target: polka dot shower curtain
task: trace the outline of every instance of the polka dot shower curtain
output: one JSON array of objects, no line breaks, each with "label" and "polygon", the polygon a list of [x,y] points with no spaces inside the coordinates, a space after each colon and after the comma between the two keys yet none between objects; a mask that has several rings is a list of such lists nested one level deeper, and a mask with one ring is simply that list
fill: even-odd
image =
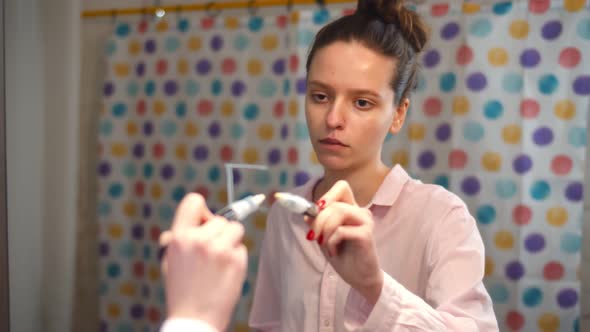
[{"label": "polka dot shower curtain", "polygon": [[[590,9],[585,0],[500,2],[488,5],[435,3],[414,8],[424,16],[432,29],[432,40],[421,61],[424,69],[405,128],[396,136],[388,136],[383,156],[388,164],[400,163],[415,177],[444,186],[464,198],[476,219],[486,245],[486,285],[493,299],[501,330],[578,331],[579,281],[584,165],[590,90]],[[351,13],[351,9],[311,8],[275,15],[208,16],[201,13],[170,14],[158,21],[118,21],[104,51],[108,62],[99,127],[100,162],[98,166],[100,242],[100,321],[102,331],[156,331],[165,315],[164,295],[157,240],[161,231],[169,228],[176,204],[187,192],[196,191],[205,196],[212,209],[219,209],[227,203],[225,163],[265,164],[269,171],[237,169],[233,171],[236,198],[252,193],[267,193],[304,183],[311,173],[321,172],[308,140],[303,111],[305,55],[316,30],[330,20]],[[266,217],[263,210],[244,221],[247,231],[245,242],[251,253],[248,277],[230,330],[245,331]]]}]

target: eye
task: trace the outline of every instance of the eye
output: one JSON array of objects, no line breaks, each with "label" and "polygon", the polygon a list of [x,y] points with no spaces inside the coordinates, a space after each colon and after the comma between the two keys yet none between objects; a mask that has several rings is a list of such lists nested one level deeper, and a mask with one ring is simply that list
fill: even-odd
[{"label": "eye", "polygon": [[373,103],[365,99],[359,99],[355,101],[355,106],[360,109],[368,109],[372,107],[373,105]]},{"label": "eye", "polygon": [[320,93],[313,93],[312,92],[311,97],[314,102],[320,103],[327,102],[328,100],[328,96],[324,94]]}]

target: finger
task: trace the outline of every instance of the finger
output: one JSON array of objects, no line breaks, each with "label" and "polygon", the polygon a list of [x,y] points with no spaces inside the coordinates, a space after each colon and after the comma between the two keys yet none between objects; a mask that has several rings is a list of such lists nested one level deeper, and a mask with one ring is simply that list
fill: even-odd
[{"label": "finger", "polygon": [[326,236],[332,233],[334,229],[341,225],[360,225],[371,222],[370,215],[366,212],[369,211],[347,203],[336,202],[331,204],[319,213],[314,222],[310,225],[317,236],[323,235],[323,240],[326,240]]},{"label": "finger", "polygon": [[354,226],[342,225],[337,228],[332,234],[329,238],[326,238],[326,247],[330,257],[337,256],[339,246],[345,242],[343,241],[361,241],[369,239],[372,235],[368,228],[363,226]]},{"label": "finger", "polygon": [[232,221],[227,223],[215,239],[212,239],[212,245],[223,250],[231,250],[241,245],[241,242],[245,233],[245,229],[241,223]]},{"label": "finger", "polygon": [[183,229],[190,227],[199,226],[205,221],[211,218],[213,215],[208,208],[204,199],[200,194],[194,193],[188,193],[180,203],[176,211],[172,226],[172,230]]},{"label": "finger", "polygon": [[209,242],[215,240],[219,234],[223,232],[223,228],[224,229],[228,222],[225,218],[218,216],[214,216],[200,227],[187,230],[193,232],[196,241]]},{"label": "finger", "polygon": [[323,201],[325,202],[319,205],[327,206],[334,202],[341,202],[348,203],[353,205],[357,205],[354,195],[350,186],[345,180],[339,180],[324,194],[318,202]]},{"label": "finger", "polygon": [[171,240],[173,235],[172,231],[170,231],[169,230],[161,233],[159,239],[159,244],[161,247],[165,247],[169,244]]}]

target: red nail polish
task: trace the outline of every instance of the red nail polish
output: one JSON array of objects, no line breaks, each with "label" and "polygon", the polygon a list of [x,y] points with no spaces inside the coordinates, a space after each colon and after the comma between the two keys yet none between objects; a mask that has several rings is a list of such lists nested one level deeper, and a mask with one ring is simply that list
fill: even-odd
[{"label": "red nail polish", "polygon": [[306,240],[312,241],[314,239],[315,235],[315,234],[313,230],[310,230],[307,234],[306,238],[308,239]]},{"label": "red nail polish", "polygon": [[322,199],[321,199],[317,201],[316,205],[321,209],[323,209],[326,203],[326,201]]},{"label": "red nail polish", "polygon": [[318,244],[321,245],[322,245],[323,241],[323,234],[320,234],[317,240]]}]

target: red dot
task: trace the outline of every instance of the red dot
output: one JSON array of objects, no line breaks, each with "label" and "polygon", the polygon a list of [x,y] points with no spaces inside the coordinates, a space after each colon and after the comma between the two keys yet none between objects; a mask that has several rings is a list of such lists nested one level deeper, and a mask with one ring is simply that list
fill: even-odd
[{"label": "red dot", "polygon": [[206,116],[212,113],[213,109],[213,103],[209,100],[205,99],[200,101],[197,106],[197,112],[201,115]]},{"label": "red dot", "polygon": [[158,75],[165,75],[168,69],[168,64],[166,60],[164,59],[159,59],[156,65],[156,71]]},{"label": "red dot", "polygon": [[520,107],[520,112],[522,117],[525,118],[530,118],[528,119],[536,118],[539,113],[540,109],[539,103],[535,100],[531,99],[525,99],[521,102]]},{"label": "red dot", "polygon": [[468,158],[466,153],[462,150],[453,150],[449,155],[448,161],[449,163],[449,167],[453,169],[462,169],[465,167]]},{"label": "red dot", "polygon": [[143,197],[143,196],[145,192],[145,187],[143,182],[141,181],[137,181],[135,184],[134,188],[135,190],[135,194],[139,197]]},{"label": "red dot", "polygon": [[343,16],[346,16],[354,14],[356,11],[356,9],[352,8],[347,8],[349,9],[344,9],[342,13]]},{"label": "red dot", "polygon": [[144,276],[145,272],[144,263],[140,261],[133,263],[133,275],[137,278],[141,278]]},{"label": "red dot", "polygon": [[104,152],[104,149],[102,143],[99,143],[97,147],[99,157],[100,156],[102,156]]},{"label": "red dot", "polygon": [[274,106],[273,111],[274,115],[278,118],[282,118],[284,114],[285,110],[284,103],[281,101],[277,101]]},{"label": "red dot", "polygon": [[275,193],[277,193],[277,190],[272,190],[269,192],[268,199],[269,203],[268,203],[270,207],[273,203],[274,203],[276,199],[275,198]]},{"label": "red dot", "polygon": [[208,17],[201,19],[201,27],[204,29],[210,29],[214,24],[214,18]]},{"label": "red dot", "polygon": [[153,146],[153,154],[156,159],[160,159],[164,156],[165,152],[165,147],[163,144],[159,143],[158,143]]},{"label": "red dot", "polygon": [[518,225],[524,225],[529,224],[530,221],[532,217],[532,211],[528,206],[522,205],[517,205],[513,210],[513,218],[514,222]]},{"label": "red dot", "polygon": [[543,270],[543,274],[545,279],[549,281],[554,281],[559,280],[563,277],[564,273],[564,268],[562,264],[556,261],[549,261],[545,266]]},{"label": "red dot", "polygon": [[208,199],[209,195],[209,191],[206,187],[202,186],[200,186],[195,189],[195,192],[201,195],[206,200]]},{"label": "red dot", "polygon": [[159,323],[161,318],[161,316],[160,312],[156,308],[152,307],[148,309],[148,319],[153,323]]},{"label": "red dot", "polygon": [[520,330],[524,326],[525,320],[524,316],[520,313],[517,311],[509,311],[506,317],[506,325],[511,329],[516,331]]},{"label": "red dot", "polygon": [[571,158],[565,155],[558,155],[553,158],[553,159],[551,163],[551,168],[553,172],[557,175],[564,175],[568,174],[571,170],[573,165]]},{"label": "red dot", "polygon": [[222,161],[227,162],[231,161],[233,157],[233,149],[228,145],[224,145],[222,148],[220,153]]},{"label": "red dot", "polygon": [[291,164],[296,164],[298,161],[298,150],[292,147],[288,149],[288,162]]},{"label": "red dot", "polygon": [[152,240],[152,241],[157,242],[159,241],[159,239],[161,232],[160,228],[157,226],[152,226],[150,230],[150,236]]},{"label": "red dot", "polygon": [[289,59],[289,67],[291,72],[297,72],[299,65],[299,59],[297,55],[291,55]]},{"label": "red dot", "polygon": [[457,64],[462,65],[466,65],[470,63],[473,59],[473,53],[472,49],[468,46],[467,45],[463,45],[457,50],[456,57]]},{"label": "red dot", "polygon": [[575,67],[580,63],[581,59],[581,53],[578,48],[573,47],[569,47],[562,50],[559,56],[559,64],[563,67],[567,68],[571,68]]},{"label": "red dot", "polygon": [[139,100],[136,104],[136,112],[140,115],[144,115],[146,112],[146,105],[145,100]]},{"label": "red dot", "polygon": [[138,27],[138,31],[141,33],[143,33],[147,31],[148,25],[147,21],[143,20],[139,23]]},{"label": "red dot", "polygon": [[550,0],[529,0],[529,11],[532,13],[538,14],[542,14],[544,13],[549,9],[550,5]]},{"label": "red dot", "polygon": [[449,5],[445,3],[438,3],[440,4],[436,4],[432,5],[431,10],[431,15],[435,17],[446,16],[449,10]]},{"label": "red dot", "polygon": [[424,112],[427,116],[429,116],[433,117],[437,116],[441,113],[442,109],[442,103],[440,99],[435,97],[431,97],[427,99],[426,99],[423,106]]},{"label": "red dot", "polygon": [[281,15],[277,17],[277,21],[276,22],[277,26],[281,28],[285,28],[288,22],[288,17],[285,15]]},{"label": "red dot", "polygon": [[227,58],[223,60],[222,65],[222,70],[223,74],[232,74],[235,72],[236,68],[236,62],[233,60],[235,59]]}]

